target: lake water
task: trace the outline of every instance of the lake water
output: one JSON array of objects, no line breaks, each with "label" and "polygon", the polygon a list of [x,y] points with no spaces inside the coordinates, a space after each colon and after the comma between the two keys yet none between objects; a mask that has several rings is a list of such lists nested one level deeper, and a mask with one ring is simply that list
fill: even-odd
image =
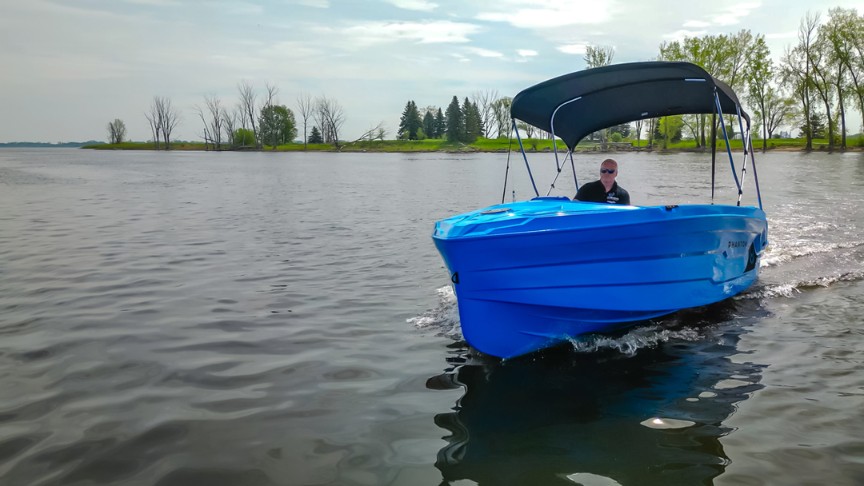
[{"label": "lake water", "polygon": [[[48,149],[0,151],[0,484],[13,485],[512,485],[864,484],[864,154],[756,154],[771,242],[756,286],[733,300],[653,321],[620,336],[583,341],[524,359],[498,362],[472,354],[460,337],[456,306],[447,274],[430,238],[434,220],[501,201],[507,154],[151,153]],[[710,194],[710,161],[700,155],[619,154],[620,181],[636,205],[705,202]],[[531,197],[521,159],[513,157],[506,199]],[[550,154],[534,157],[533,172],[544,194],[555,171]],[[718,169],[718,202],[735,202],[726,160]],[[596,174],[599,155],[579,155],[575,161],[582,183]],[[552,194],[574,194],[569,165]],[[752,202],[752,179],[744,186]]]}]

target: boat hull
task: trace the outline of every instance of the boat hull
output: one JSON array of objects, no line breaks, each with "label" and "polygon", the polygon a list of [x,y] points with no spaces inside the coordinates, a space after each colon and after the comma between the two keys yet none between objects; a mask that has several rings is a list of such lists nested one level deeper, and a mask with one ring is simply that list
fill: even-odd
[{"label": "boat hull", "polygon": [[457,298],[463,335],[469,344],[483,353],[504,358],[525,354],[583,334],[610,332],[646,319],[723,300],[748,288],[758,277],[760,256],[767,242],[767,221],[759,208],[715,205],[698,205],[638,207],[579,202],[561,198],[539,198],[533,200],[495,206],[437,221],[433,239],[449,270]]}]

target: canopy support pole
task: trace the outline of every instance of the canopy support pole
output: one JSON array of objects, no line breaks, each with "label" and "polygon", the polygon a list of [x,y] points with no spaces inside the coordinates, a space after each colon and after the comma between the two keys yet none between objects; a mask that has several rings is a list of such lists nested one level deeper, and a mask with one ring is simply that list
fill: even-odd
[{"label": "canopy support pole", "polygon": [[512,132],[513,130],[511,126],[510,132],[508,135],[508,150],[507,163],[505,171],[504,187],[503,187],[501,204],[504,204],[506,194],[508,178],[509,174],[510,160],[512,152]]},{"label": "canopy support pole", "polygon": [[[524,147],[515,119],[512,119],[512,128],[515,132],[525,164],[535,193],[535,197],[539,197],[539,192],[532,174],[529,162],[528,162]],[[556,155],[556,161],[557,159],[557,153]]]},{"label": "canopy support pole", "polygon": [[728,135],[723,118],[723,114],[719,96],[715,88],[715,103],[725,141],[727,153],[729,159],[733,177],[740,195],[741,187],[735,167]]},{"label": "canopy support pole", "polygon": [[711,170],[711,198],[712,204],[714,203],[715,191],[716,167],[716,147],[717,135],[716,116],[716,112],[713,112],[711,122]]}]

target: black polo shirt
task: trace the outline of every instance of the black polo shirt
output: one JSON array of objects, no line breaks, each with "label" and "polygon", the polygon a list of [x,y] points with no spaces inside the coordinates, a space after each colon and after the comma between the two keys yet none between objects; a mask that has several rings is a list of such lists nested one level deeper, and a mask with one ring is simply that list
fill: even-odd
[{"label": "black polo shirt", "polygon": [[617,204],[630,205],[630,198],[627,191],[614,182],[611,190],[607,192],[601,181],[598,180],[593,182],[585,184],[579,188],[575,198],[576,200],[590,202],[606,202],[612,204]]}]

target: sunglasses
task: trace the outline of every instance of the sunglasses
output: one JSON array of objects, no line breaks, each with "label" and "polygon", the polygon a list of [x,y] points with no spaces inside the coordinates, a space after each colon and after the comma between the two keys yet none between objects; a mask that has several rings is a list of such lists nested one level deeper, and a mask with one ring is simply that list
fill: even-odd
[{"label": "sunglasses", "polygon": [[616,172],[616,169],[601,169],[600,171],[601,173],[605,173],[612,174]]}]

